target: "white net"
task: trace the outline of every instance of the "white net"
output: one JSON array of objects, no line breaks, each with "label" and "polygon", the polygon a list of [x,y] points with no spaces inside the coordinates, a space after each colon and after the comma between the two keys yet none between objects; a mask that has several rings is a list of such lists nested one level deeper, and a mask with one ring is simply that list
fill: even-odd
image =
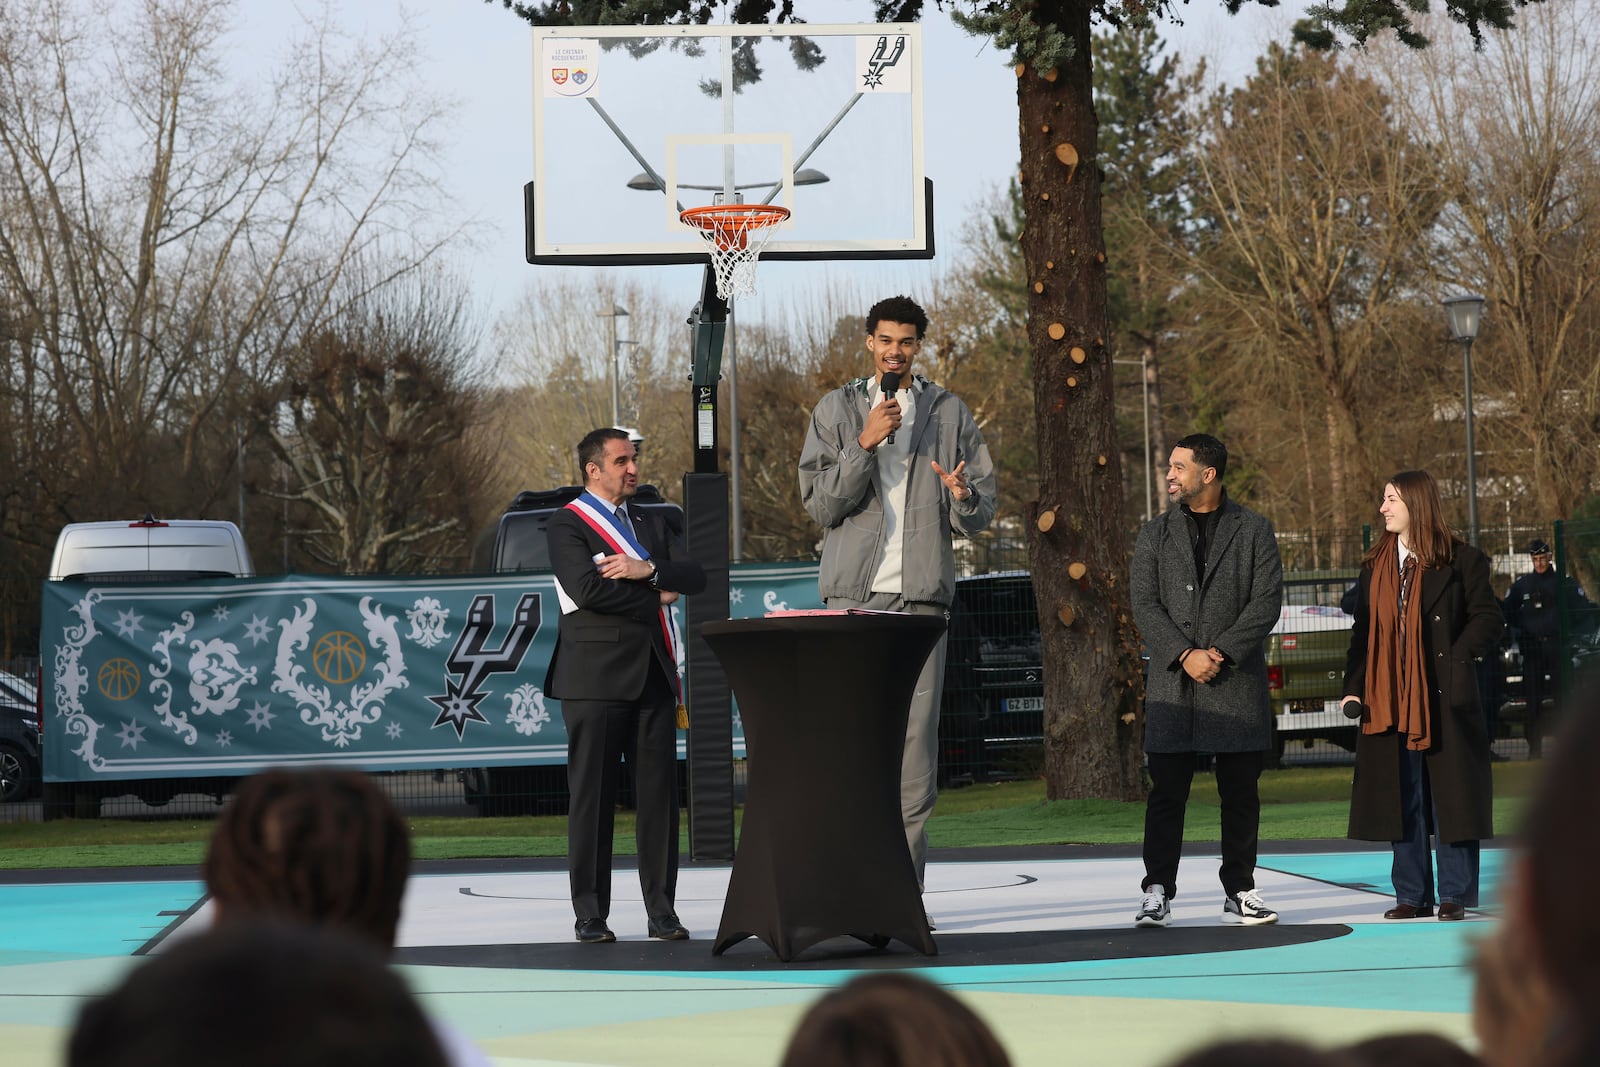
[{"label": "white net", "polygon": [[714,271],[718,296],[725,301],[755,293],[756,268],[761,253],[781,222],[789,217],[790,212],[784,208],[765,205],[719,205],[713,207],[689,209],[680,215],[682,221],[695,228],[706,243]]}]

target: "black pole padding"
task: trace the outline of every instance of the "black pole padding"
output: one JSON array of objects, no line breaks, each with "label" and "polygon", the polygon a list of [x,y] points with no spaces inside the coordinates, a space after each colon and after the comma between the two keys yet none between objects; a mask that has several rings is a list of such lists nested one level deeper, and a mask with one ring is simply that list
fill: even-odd
[{"label": "black pole padding", "polygon": [[687,738],[689,854],[692,861],[731,861],[734,854],[734,788],[732,736],[732,697],[722,665],[700,634],[703,622],[729,618],[729,547],[730,511],[729,476],[725,473],[686,473],[683,480],[687,546],[690,556],[702,566],[707,582],[704,592],[686,598],[687,675],[685,693],[690,718]]}]

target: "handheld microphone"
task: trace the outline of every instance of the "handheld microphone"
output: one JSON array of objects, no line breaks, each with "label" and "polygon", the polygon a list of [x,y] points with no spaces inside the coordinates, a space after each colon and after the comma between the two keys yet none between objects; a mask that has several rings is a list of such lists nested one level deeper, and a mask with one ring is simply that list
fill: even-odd
[{"label": "handheld microphone", "polygon": [[1368,718],[1368,710],[1364,702],[1352,702],[1343,704],[1343,712],[1346,717],[1353,720],[1364,720]]},{"label": "handheld microphone", "polygon": [[[881,389],[885,400],[892,399],[899,389],[900,375],[896,372],[889,371],[882,374]],[[895,433],[892,429],[885,439],[885,443],[894,444]]]}]

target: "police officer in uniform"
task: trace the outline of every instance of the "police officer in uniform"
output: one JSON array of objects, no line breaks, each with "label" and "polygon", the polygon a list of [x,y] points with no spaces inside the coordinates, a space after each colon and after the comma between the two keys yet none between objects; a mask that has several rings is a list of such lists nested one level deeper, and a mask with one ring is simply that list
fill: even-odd
[{"label": "police officer in uniform", "polygon": [[1530,758],[1539,758],[1542,753],[1541,711],[1545,698],[1555,699],[1560,678],[1560,654],[1561,609],[1564,605],[1570,620],[1586,617],[1592,609],[1581,587],[1573,579],[1560,576],[1553,567],[1551,546],[1543,539],[1535,539],[1527,546],[1534,570],[1514,581],[1503,604],[1506,622],[1516,628],[1518,645],[1521,652],[1526,707],[1524,732],[1528,742]]}]

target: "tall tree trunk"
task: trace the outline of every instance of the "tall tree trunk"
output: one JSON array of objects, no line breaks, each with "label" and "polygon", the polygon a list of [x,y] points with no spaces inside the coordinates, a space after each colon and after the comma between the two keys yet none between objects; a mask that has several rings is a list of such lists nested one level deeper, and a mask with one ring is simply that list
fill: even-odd
[{"label": "tall tree trunk", "polygon": [[1325,404],[1324,411],[1328,451],[1329,497],[1331,530],[1336,534],[1347,530],[1346,485],[1346,454],[1340,439],[1338,414],[1332,401]]},{"label": "tall tree trunk", "polygon": [[1058,26],[1075,43],[1075,52],[1049,71],[1032,62],[1017,69],[1025,227],[1021,242],[1029,278],[1029,340],[1032,351],[1039,473],[1038,498],[1029,505],[1029,555],[1039,608],[1045,668],[1045,768],[1048,798],[1138,799],[1144,795],[1141,748],[1143,725],[1139,646],[1128,599],[1128,547],[1109,349],[1097,126],[1091,80],[1090,4],[1081,0],[1045,0],[1031,14],[1037,24]]}]

